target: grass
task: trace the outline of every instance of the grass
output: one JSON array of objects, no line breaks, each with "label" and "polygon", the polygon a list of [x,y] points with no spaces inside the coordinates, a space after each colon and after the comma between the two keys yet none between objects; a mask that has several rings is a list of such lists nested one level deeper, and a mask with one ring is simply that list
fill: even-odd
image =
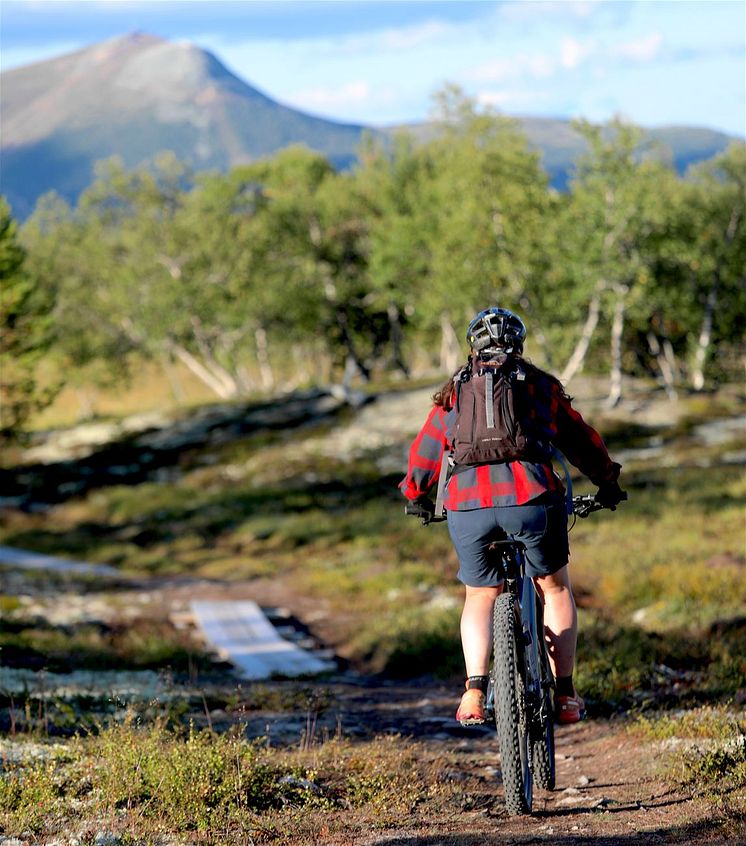
[{"label": "grass", "polygon": [[190,835],[202,844],[249,841],[255,843],[291,842],[305,831],[387,828],[419,811],[455,801],[455,791],[439,783],[437,766],[419,751],[416,744],[395,736],[358,744],[336,739],[295,749],[274,750],[262,740],[248,740],[240,727],[223,735],[191,727],[174,732],[159,722],[143,727],[131,712],[123,723],[111,725],[96,736],[79,739],[14,769],[0,781],[0,825],[10,836],[26,833],[48,836],[90,824],[141,843],[163,831]]},{"label": "grass", "polygon": [[675,714],[663,713],[640,716],[630,726],[631,733],[649,740],[660,741],[664,752],[663,773],[668,780],[691,790],[693,794],[705,796],[716,807],[735,820],[746,813],[746,717],[743,711],[721,706],[700,708]]},{"label": "grass", "polygon": [[62,673],[77,669],[135,670],[168,668],[178,673],[186,673],[209,669],[212,663],[203,656],[187,633],[175,630],[169,623],[150,619],[136,619],[114,624],[78,624],[55,626],[37,619],[22,621],[0,620],[0,649],[4,666],[46,670],[56,673]]}]

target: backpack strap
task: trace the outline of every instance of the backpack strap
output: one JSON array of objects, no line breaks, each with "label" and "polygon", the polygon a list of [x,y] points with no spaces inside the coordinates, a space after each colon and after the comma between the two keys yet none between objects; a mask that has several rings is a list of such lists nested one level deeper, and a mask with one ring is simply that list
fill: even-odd
[{"label": "backpack strap", "polygon": [[567,464],[563,455],[556,447],[552,447],[552,451],[551,458],[556,459],[562,468],[565,476],[566,504],[567,514],[572,515],[574,511],[573,498],[573,488],[571,476]]},{"label": "backpack strap", "polygon": [[460,409],[460,400],[461,386],[471,378],[471,364],[469,361],[458,373],[454,380],[455,384],[455,391],[456,395],[454,408],[455,407],[457,414]]},{"label": "backpack strap", "polygon": [[485,377],[485,402],[486,424],[487,428],[491,429],[495,429],[494,406],[493,402],[494,392],[494,376],[492,370],[487,370]]},{"label": "backpack strap", "polygon": [[445,488],[453,466],[453,458],[452,453],[448,449],[444,449],[441,465],[436,495],[434,515],[435,518],[442,518],[444,514],[444,506]]}]

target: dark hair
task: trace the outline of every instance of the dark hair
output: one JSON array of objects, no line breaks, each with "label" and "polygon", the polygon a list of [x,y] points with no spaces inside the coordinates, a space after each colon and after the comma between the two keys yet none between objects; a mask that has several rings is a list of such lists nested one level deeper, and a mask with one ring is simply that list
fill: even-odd
[{"label": "dark hair", "polygon": [[[475,356],[470,356],[465,365],[458,368],[451,377],[449,377],[432,397],[435,406],[441,407],[447,412],[452,409],[455,401],[455,390],[456,380],[463,370],[471,366]],[[543,379],[554,385],[558,389],[561,396],[571,401],[572,397],[568,395],[559,379],[534,365],[522,356],[515,354],[510,354],[507,358],[520,364],[531,377]]]}]

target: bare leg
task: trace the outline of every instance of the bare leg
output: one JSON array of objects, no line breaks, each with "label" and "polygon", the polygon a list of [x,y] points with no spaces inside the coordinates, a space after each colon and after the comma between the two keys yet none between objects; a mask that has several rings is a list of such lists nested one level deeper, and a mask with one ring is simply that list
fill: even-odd
[{"label": "bare leg", "polygon": [[492,616],[495,599],[503,589],[501,585],[497,587],[466,587],[465,601],[461,619],[461,636],[467,676],[488,675],[492,648]]},{"label": "bare leg", "polygon": [[550,664],[555,677],[569,676],[573,673],[577,635],[577,612],[569,578],[568,566],[566,565],[557,572],[549,576],[533,579],[544,606],[544,632],[548,647]]}]

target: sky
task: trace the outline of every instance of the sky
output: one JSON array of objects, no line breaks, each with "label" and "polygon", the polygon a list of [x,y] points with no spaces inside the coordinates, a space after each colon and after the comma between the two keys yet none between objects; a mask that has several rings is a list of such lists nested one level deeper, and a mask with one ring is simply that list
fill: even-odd
[{"label": "sky", "polygon": [[0,7],[0,66],[3,70],[60,55],[131,31],[143,31],[175,41],[189,41],[214,53],[233,73],[274,99],[298,109],[339,121],[381,126],[425,120],[432,109],[432,95],[446,83],[458,83],[469,96],[510,116],[583,117],[600,123],[618,114],[644,127],[675,124],[706,127],[746,138],[746,2],[742,0],[576,0],[490,2],[326,0],[233,1],[135,0],[2,0]]}]

